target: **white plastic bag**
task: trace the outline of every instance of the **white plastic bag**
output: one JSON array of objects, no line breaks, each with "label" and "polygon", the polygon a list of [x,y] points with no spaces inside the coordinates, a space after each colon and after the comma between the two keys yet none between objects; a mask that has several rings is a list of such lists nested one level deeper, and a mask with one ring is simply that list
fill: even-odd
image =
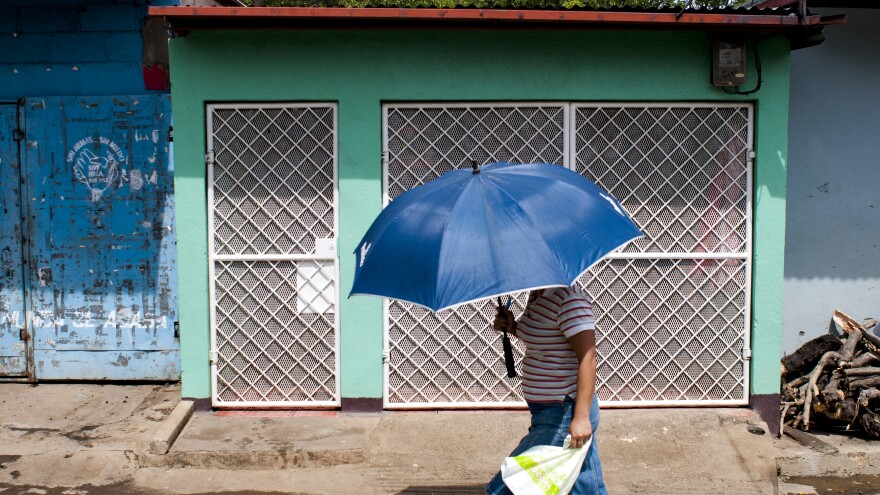
[{"label": "white plastic bag", "polygon": [[514,457],[506,457],[501,466],[502,479],[510,490],[516,495],[567,495],[572,488],[581,470],[592,441],[592,436],[582,448],[574,449],[570,448],[570,435],[566,437],[562,447],[548,446],[535,446]]}]

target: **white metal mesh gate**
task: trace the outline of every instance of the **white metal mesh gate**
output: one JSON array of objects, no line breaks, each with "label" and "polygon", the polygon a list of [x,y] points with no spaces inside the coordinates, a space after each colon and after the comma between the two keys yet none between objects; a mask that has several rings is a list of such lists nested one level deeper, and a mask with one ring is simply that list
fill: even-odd
[{"label": "white metal mesh gate", "polygon": [[212,356],[212,395],[214,406],[338,406],[337,267],[335,244],[337,226],[336,189],[336,105],[327,104],[220,104],[208,106],[208,153],[209,255],[211,268]]},{"label": "white metal mesh gate", "polygon": [[[596,266],[580,281],[594,302],[598,328],[598,392],[606,405],[695,404],[743,404],[747,402],[747,355],[750,260],[750,164],[752,108],[747,105],[703,104],[621,104],[397,104],[384,107],[386,201],[451,169],[470,165],[470,161],[548,162],[567,166],[592,179],[618,198],[648,236]],[[497,335],[489,327],[495,310],[491,300],[434,314],[407,304],[390,301],[386,312],[387,348],[385,406],[391,408],[422,407],[505,407],[522,402],[516,381],[507,379]],[[521,295],[514,306],[520,309],[525,298]],[[518,360],[522,349],[514,349]]]},{"label": "white metal mesh gate", "polygon": [[622,405],[673,402],[677,404],[746,404],[750,281],[752,107],[748,105],[698,104],[575,105],[573,109],[574,169],[612,193],[628,211],[646,235],[591,270],[581,281],[598,309],[597,327],[603,330],[598,339],[600,399]]},{"label": "white metal mesh gate", "polygon": [[[564,131],[568,114],[567,105],[551,104],[482,105],[470,104],[465,106],[397,105],[384,107],[386,166],[386,200],[391,200],[407,190],[429,181],[450,170],[467,166],[474,160],[481,164],[502,161],[526,163],[539,162],[563,164],[568,142]],[[496,311],[491,301],[466,305],[437,313],[396,301],[387,303],[387,348],[385,405],[390,408],[430,404],[434,407],[478,405],[482,407],[507,406],[523,402],[516,380],[507,379],[498,334],[489,327]],[[522,348],[517,341],[514,351],[517,362],[522,357]],[[521,307],[524,300],[521,295],[516,304]]]}]

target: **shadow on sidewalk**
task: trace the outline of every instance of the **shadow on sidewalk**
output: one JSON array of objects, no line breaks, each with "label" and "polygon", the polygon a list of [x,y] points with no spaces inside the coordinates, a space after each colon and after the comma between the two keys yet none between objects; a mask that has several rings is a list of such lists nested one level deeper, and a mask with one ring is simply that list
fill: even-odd
[{"label": "shadow on sidewalk", "polygon": [[481,484],[473,484],[471,485],[440,485],[426,486],[424,485],[408,487],[397,493],[400,495],[472,495],[485,494],[485,485]]}]

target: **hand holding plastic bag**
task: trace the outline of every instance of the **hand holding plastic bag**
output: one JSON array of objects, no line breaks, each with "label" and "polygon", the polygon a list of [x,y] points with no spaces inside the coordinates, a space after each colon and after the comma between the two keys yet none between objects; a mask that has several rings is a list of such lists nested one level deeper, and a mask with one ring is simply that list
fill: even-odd
[{"label": "hand holding plastic bag", "polygon": [[589,448],[592,442],[592,436],[581,448],[575,449],[570,448],[570,435],[566,437],[562,447],[548,446],[534,446],[516,457],[506,457],[501,466],[502,479],[510,490],[516,495],[568,495],[581,471]]}]

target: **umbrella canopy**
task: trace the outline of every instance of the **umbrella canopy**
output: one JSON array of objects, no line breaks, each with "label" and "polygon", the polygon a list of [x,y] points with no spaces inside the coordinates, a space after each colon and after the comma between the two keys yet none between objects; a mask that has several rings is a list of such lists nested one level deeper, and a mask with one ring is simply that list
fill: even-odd
[{"label": "umbrella canopy", "polygon": [[356,250],[356,271],[351,295],[375,295],[409,302],[437,311],[483,298],[537,288],[572,285],[579,276],[609,252],[643,235],[615,198],[582,176],[561,166],[545,164],[511,164],[501,162],[466,170],[455,170],[401,195],[387,206],[373,223]]}]

